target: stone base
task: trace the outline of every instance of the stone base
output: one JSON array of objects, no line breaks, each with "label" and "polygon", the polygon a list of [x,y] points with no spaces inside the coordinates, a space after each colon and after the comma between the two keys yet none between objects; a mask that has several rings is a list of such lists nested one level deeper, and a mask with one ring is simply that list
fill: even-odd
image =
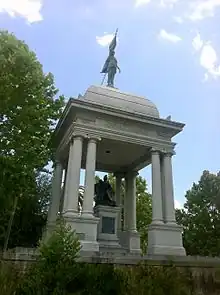
[{"label": "stone base", "polygon": [[47,223],[44,229],[43,230],[42,236],[42,240],[45,244],[48,241],[56,227],[56,222],[51,222],[53,223]]},{"label": "stone base", "polygon": [[81,250],[83,251],[98,252],[99,250],[99,245],[97,242],[97,227],[99,220],[100,219],[93,216],[89,217],[77,216],[73,215],[72,217],[69,213],[68,215],[64,213],[63,216],[67,224],[69,224],[71,227],[76,233],[80,241],[82,248]]},{"label": "stone base", "polygon": [[161,255],[182,256],[186,256],[186,253],[182,243],[182,227],[176,224],[166,224],[162,223],[164,224],[152,224],[149,226],[148,237],[148,249],[147,254],[150,255]]},{"label": "stone base", "polygon": [[122,232],[118,232],[118,234],[120,238],[120,243],[128,252],[133,253],[139,254],[141,253],[140,244],[140,235],[138,232],[126,231],[120,231]]},{"label": "stone base", "polygon": [[99,242],[100,248],[100,249],[104,249],[107,251],[117,251],[122,248],[121,247],[119,243],[119,240],[117,236],[117,231],[118,219],[119,213],[121,209],[119,207],[115,207],[99,205],[94,208],[95,216],[97,216],[100,220],[98,226],[98,234],[97,241]]}]

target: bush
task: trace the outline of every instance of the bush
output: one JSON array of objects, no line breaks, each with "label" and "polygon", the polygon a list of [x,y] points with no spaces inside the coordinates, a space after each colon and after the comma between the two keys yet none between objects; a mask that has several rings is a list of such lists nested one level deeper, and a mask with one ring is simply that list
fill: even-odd
[{"label": "bush", "polygon": [[22,283],[17,292],[17,294],[40,295],[54,294],[55,295],[68,294],[65,290],[70,281],[73,281],[74,274],[77,274],[78,263],[77,265],[76,261],[80,248],[80,244],[75,234],[70,227],[66,225],[63,221],[59,221],[59,223],[56,229],[52,235],[46,243],[42,243],[39,248],[40,253],[37,262],[33,266],[31,270],[27,273],[23,283]]},{"label": "bush", "polygon": [[192,269],[182,268],[178,268],[172,265],[166,266],[152,266],[145,263],[135,266],[118,266],[107,264],[98,264],[78,263],[77,259],[80,248],[80,244],[74,232],[61,220],[53,234],[46,243],[42,243],[39,248],[39,257],[36,262],[23,276],[19,276],[17,271],[5,262],[1,268],[0,281],[0,295],[73,295],[131,295],[135,294],[140,295],[196,295],[201,288],[205,294],[219,294],[219,285],[214,277],[203,278],[201,273],[199,272],[198,276],[192,276]]},{"label": "bush", "polygon": [[190,294],[191,284],[190,276],[186,273],[181,273],[179,269],[172,265],[168,266],[152,266],[144,264],[141,264],[138,266],[130,269],[128,277],[129,277],[129,288],[130,292],[127,294],[133,294],[137,293],[139,295],[186,295]]},{"label": "bush", "polygon": [[8,262],[2,261],[0,261],[0,294],[3,295],[13,295],[21,278],[21,274],[20,274],[18,269],[17,269],[12,265]]}]

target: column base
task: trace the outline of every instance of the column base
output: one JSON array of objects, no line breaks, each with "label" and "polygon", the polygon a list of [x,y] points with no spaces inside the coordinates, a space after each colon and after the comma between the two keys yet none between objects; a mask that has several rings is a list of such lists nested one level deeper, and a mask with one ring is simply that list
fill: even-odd
[{"label": "column base", "polygon": [[45,244],[47,242],[53,233],[56,227],[56,222],[50,222],[49,224],[48,222],[43,230],[42,236],[42,240]]},{"label": "column base", "polygon": [[99,250],[99,245],[97,241],[97,227],[99,220],[100,219],[93,216],[88,218],[81,216],[76,216],[73,214],[72,216],[64,214],[63,216],[67,224],[69,224],[71,227],[76,233],[78,237],[81,244],[81,251],[98,252]]},{"label": "column base", "polygon": [[118,233],[120,237],[120,243],[128,252],[137,254],[141,254],[140,243],[140,234],[136,231],[122,231]]},{"label": "column base", "polygon": [[182,227],[176,224],[153,224],[153,223],[149,226],[148,235],[148,247],[147,254],[150,255],[161,255],[182,256],[186,256],[186,253],[182,243]]}]

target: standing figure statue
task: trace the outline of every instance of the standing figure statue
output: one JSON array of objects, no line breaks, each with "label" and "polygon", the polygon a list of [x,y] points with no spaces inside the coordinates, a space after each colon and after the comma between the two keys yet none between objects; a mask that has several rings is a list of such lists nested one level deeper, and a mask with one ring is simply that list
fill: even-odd
[{"label": "standing figure statue", "polygon": [[98,183],[95,184],[95,205],[116,206],[116,204],[114,200],[113,199],[114,193],[112,188],[109,182],[108,183],[107,175],[105,175],[103,180],[100,179]]},{"label": "standing figure statue", "polygon": [[115,50],[117,43],[117,34],[118,30],[117,29],[114,37],[110,45],[109,46],[109,55],[105,63],[101,72],[105,74],[102,84],[103,84],[106,74],[108,74],[108,78],[107,85],[109,87],[113,87],[114,89],[114,80],[117,70],[119,70],[119,74],[121,72],[120,68],[119,68],[117,60],[115,57]]}]

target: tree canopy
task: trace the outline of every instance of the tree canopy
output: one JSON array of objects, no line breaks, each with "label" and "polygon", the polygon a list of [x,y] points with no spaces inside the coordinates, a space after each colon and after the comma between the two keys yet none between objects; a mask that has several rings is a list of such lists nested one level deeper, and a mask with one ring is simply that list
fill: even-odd
[{"label": "tree canopy", "polygon": [[[64,102],[64,96],[57,97],[58,91],[54,84],[52,73],[44,74],[42,66],[38,60],[35,53],[22,41],[17,39],[14,35],[4,31],[0,31],[0,138],[0,200],[4,207],[1,206],[0,213],[1,219],[7,220],[7,222],[1,225],[0,237],[5,233],[8,221],[9,217],[16,206],[21,207],[25,197],[30,204],[30,199],[37,190],[37,185],[36,178],[39,172],[48,162],[52,156],[52,151],[49,143],[51,134],[55,126],[57,120],[60,116]],[[14,206],[15,202],[19,204]]]},{"label": "tree canopy", "polygon": [[188,255],[215,256],[219,256],[220,254],[220,180],[220,174],[213,174],[208,171],[204,171],[198,183],[193,183],[192,187],[186,194],[186,202],[184,205],[184,209],[176,211],[176,214],[178,223],[183,225],[184,229],[183,237],[186,250]]}]

